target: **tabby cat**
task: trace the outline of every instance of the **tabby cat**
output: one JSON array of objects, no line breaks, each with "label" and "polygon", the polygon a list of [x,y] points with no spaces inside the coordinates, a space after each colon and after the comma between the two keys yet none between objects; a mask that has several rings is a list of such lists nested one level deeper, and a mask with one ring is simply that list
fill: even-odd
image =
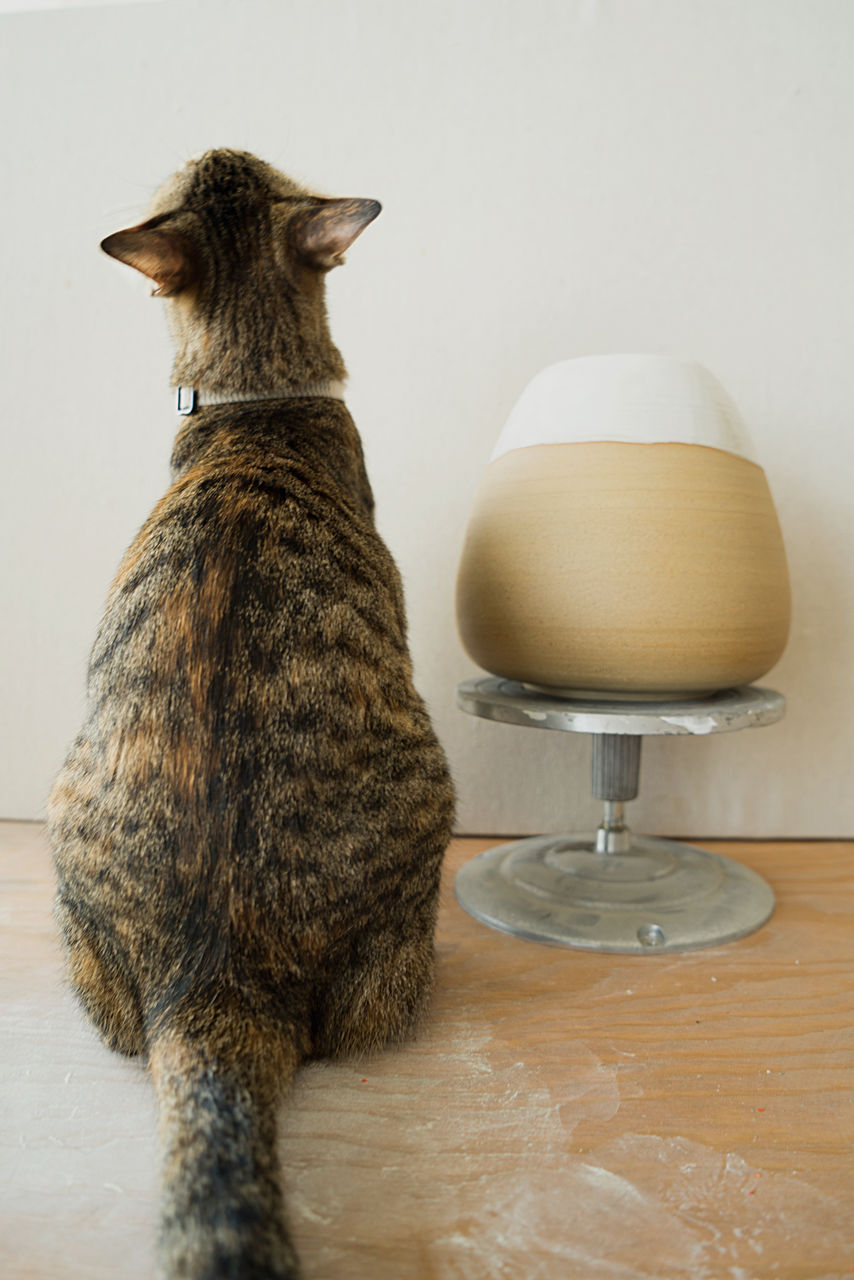
[{"label": "tabby cat", "polygon": [[341,397],[345,368],[328,330],[323,277],[381,208],[375,201],[320,198],[248,153],[217,149],[190,163],[158,191],[148,220],[106,238],[104,251],[148,276],[167,302],[176,349],[173,377],[184,417],[172,454],[172,482],[126,553],[110,591],[89,664],[87,716],[51,793],[49,823],[58,880],[57,909],[72,986],[108,1046],[123,1053],[147,1055],[159,1099],[162,1154],[161,1267],[168,1277],[204,1280],[294,1277],[299,1269],[286,1227],[275,1148],[277,1103],[302,1060],[368,1051],[409,1033],[429,994],[440,863],[452,828],[453,793],[446,762],[412,680],[400,576],[373,523],[373,500],[357,431]]}]

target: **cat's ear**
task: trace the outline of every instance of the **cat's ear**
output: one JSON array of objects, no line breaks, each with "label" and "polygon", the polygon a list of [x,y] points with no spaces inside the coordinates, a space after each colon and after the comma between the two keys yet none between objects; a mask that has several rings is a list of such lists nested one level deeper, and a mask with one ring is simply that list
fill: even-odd
[{"label": "cat's ear", "polygon": [[152,296],[171,297],[191,285],[197,278],[197,268],[192,242],[181,231],[155,224],[156,220],[113,233],[101,242],[101,248],[110,256],[134,268],[152,280],[156,286]]},{"label": "cat's ear", "polygon": [[321,270],[327,270],[343,263],[343,255],[357,237],[381,211],[381,205],[378,201],[366,199],[328,199],[310,209],[297,214],[290,222],[289,237],[293,248],[310,265]]}]

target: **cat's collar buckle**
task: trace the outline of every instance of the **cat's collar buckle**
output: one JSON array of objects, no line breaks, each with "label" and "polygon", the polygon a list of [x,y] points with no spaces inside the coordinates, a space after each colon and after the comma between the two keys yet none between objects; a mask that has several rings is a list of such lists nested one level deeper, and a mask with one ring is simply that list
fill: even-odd
[{"label": "cat's collar buckle", "polygon": [[195,389],[191,387],[179,386],[177,389],[177,413],[182,416],[188,416],[192,415],[196,407],[196,394]]}]

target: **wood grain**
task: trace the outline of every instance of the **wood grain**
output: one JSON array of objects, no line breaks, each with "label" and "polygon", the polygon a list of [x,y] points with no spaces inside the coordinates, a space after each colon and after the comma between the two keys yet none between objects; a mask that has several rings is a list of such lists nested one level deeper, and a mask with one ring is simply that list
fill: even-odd
[{"label": "wood grain", "polygon": [[[304,1069],[281,1119],[281,1147],[292,1222],[307,1280],[413,1280],[717,1279],[839,1280],[854,1273],[854,843],[711,844],[767,876],[778,897],[778,911],[761,932],[723,948],[677,956],[600,956],[523,942],[479,926],[456,906],[450,889],[456,867],[495,840],[457,840],[449,853],[439,935],[440,974],[431,1017],[410,1045],[367,1061]],[[156,1120],[151,1087],[143,1068],[106,1052],[63,989],[50,914],[51,874],[41,826],[0,823],[2,910],[2,1182],[0,1272],[7,1280],[152,1278]]]}]

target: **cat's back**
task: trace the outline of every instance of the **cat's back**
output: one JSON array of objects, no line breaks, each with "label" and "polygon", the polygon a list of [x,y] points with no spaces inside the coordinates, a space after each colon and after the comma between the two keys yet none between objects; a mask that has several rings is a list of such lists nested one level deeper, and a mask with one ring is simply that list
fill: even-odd
[{"label": "cat's back", "polygon": [[300,913],[332,898],[352,896],[367,862],[395,858],[406,840],[412,849],[447,838],[451,794],[444,759],[411,678],[400,579],[393,561],[373,525],[371,496],[357,433],[343,404],[326,400],[295,400],[286,407],[224,406],[192,419],[176,443],[173,484],[129,548],[112,588],[90,663],[88,722],[57,785],[74,806],[74,775],[92,827],[98,809],[112,831],[113,854],[134,862],[134,876],[158,875],[154,848],[175,875],[212,881],[211,868],[222,866],[244,869],[243,895],[269,894],[300,865]]},{"label": "cat's back", "polygon": [[[180,433],[173,456],[173,483],[126,553],[111,589],[90,664],[92,691],[115,699],[125,675],[136,690],[156,698],[158,681],[165,681],[186,712],[208,721],[282,680],[296,692],[307,669],[328,668],[329,678],[351,663],[349,675],[368,675],[357,666],[383,659],[400,675],[408,668],[401,583],[394,562],[374,527],[372,496],[363,465],[359,437],[343,404],[299,399],[284,408],[261,410],[253,406],[212,409]],[[211,680],[206,690],[193,679],[204,672]]]}]

